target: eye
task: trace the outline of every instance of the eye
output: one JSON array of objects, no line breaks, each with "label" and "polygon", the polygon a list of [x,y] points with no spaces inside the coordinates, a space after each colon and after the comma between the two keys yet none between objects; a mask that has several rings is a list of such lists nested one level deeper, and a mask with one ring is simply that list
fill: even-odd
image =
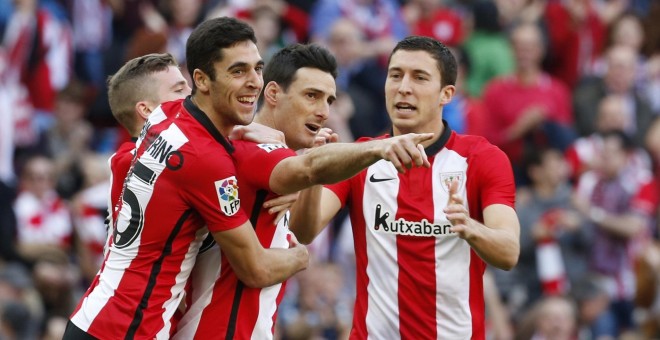
[{"label": "eye", "polygon": [[262,65],[260,65],[256,67],[255,70],[257,73],[261,73],[263,72],[264,66]]},{"label": "eye", "polygon": [[311,99],[315,99],[317,98],[317,94],[312,92],[308,92],[310,93],[306,93],[306,96]]},{"label": "eye", "polygon": [[241,75],[245,73],[243,69],[236,69],[232,71],[232,74],[237,75]]},{"label": "eye", "polygon": [[401,78],[401,75],[398,73],[391,73],[390,72],[389,77],[393,79],[397,79]]}]

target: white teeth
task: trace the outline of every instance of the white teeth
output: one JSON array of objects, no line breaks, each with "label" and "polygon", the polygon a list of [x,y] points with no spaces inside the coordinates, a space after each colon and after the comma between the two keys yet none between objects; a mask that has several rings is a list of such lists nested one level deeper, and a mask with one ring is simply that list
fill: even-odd
[{"label": "white teeth", "polygon": [[246,103],[254,103],[255,99],[255,97],[239,97],[238,100],[239,102]]}]

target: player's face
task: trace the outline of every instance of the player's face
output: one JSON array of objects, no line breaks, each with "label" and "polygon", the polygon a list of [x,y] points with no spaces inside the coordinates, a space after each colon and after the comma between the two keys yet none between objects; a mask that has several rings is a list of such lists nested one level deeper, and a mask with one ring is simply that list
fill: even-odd
[{"label": "player's face", "polygon": [[258,97],[263,87],[263,79],[262,72],[264,63],[255,44],[250,41],[244,41],[223,50],[223,59],[214,65],[216,76],[210,85],[210,96],[214,111],[222,116],[226,123],[232,125],[245,125],[250,123],[253,119]]},{"label": "player's face", "polygon": [[191,89],[178,67],[174,66],[169,66],[168,69],[157,73],[153,74],[153,82],[157,85],[156,92],[159,103],[154,104],[158,105],[165,102],[183,99],[191,93]]},{"label": "player's face", "polygon": [[454,86],[449,85],[442,88],[440,72],[437,67],[436,60],[432,58],[430,54],[424,51],[415,51],[399,50],[392,55],[389,65],[385,86],[386,106],[396,134],[415,132],[432,132],[441,124],[442,116],[442,106],[448,103],[453,95]]},{"label": "player's face", "polygon": [[275,113],[276,127],[285,134],[287,146],[295,150],[311,147],[318,132],[324,126],[329,114],[329,108],[336,98],[336,86],[335,81],[331,74],[318,69],[305,67],[297,70],[294,79],[286,91],[278,95]]}]

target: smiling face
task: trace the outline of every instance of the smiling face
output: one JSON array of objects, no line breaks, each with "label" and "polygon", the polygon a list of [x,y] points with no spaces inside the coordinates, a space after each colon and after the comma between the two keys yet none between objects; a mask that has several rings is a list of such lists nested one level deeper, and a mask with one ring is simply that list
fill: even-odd
[{"label": "smiling face", "polygon": [[441,86],[441,75],[437,65],[437,61],[427,52],[419,50],[414,51],[406,50],[398,50],[391,56],[385,87],[386,102],[388,113],[392,122],[395,135],[413,132],[434,132],[442,127],[442,107],[450,101],[455,89],[453,85]]},{"label": "smiling face", "polygon": [[271,90],[271,86],[277,86],[276,103],[274,111],[274,123],[276,128],[285,134],[287,146],[295,150],[312,147],[314,139],[327,120],[329,113],[329,108],[336,98],[336,86],[334,78],[331,74],[315,68],[304,67],[297,70],[291,83],[286,91],[273,82],[268,85],[266,91]]},{"label": "smiling face", "polygon": [[223,125],[231,128],[235,125],[246,125],[252,122],[258,97],[263,86],[262,72],[264,64],[256,45],[251,41],[243,41],[223,50],[223,56],[222,60],[214,64],[215,74],[215,80],[205,79],[209,83],[207,92],[209,96],[214,113],[221,116]]}]

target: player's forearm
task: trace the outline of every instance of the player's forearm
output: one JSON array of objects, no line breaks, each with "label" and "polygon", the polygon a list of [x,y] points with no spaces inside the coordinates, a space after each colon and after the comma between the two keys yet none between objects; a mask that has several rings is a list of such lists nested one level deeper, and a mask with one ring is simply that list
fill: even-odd
[{"label": "player's forearm", "polygon": [[259,263],[248,273],[238,277],[247,287],[258,288],[267,287],[285,281],[296,273],[307,268],[308,262],[308,255],[305,246],[295,246],[297,247],[287,249],[275,248],[265,249],[263,255],[259,259]]},{"label": "player's forearm", "polygon": [[520,252],[520,245],[517,234],[507,229],[496,229],[490,228],[480,223],[478,228],[479,232],[475,233],[467,240],[470,245],[481,258],[489,264],[503,270],[511,270],[517,263]]},{"label": "player's forearm", "polygon": [[321,195],[323,187],[321,185],[317,185],[301,191],[296,202],[290,210],[289,228],[301,243],[306,244],[310,244],[322,229],[321,218],[320,213]]},{"label": "player's forearm", "polygon": [[328,184],[335,183],[350,178],[365,168],[382,158],[381,152],[377,147],[378,140],[358,144],[352,143],[334,143],[325,145],[314,149],[306,155],[306,165],[309,170],[309,178],[311,184]]}]

